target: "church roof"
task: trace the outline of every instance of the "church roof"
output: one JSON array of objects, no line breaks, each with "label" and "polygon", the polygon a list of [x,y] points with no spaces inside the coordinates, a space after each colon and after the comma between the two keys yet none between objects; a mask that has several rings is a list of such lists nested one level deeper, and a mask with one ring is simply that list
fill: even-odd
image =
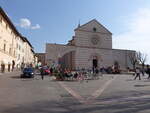
[{"label": "church roof", "polygon": [[99,22],[95,19],[92,20],[82,25],[77,27],[75,30],[75,31],[80,30],[84,27],[92,23],[93,22],[94,22],[105,30],[107,33],[112,34],[110,31]]}]

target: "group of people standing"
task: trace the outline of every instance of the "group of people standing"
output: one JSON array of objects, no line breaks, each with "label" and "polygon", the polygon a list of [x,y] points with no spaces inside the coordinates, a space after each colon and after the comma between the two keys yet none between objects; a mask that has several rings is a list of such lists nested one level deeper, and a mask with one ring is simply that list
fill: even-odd
[{"label": "group of people standing", "polygon": [[138,67],[136,67],[135,71],[135,75],[134,79],[135,81],[138,77],[139,79],[140,81],[141,79],[141,73],[144,77],[145,73],[148,74],[148,78],[146,79],[150,79],[150,68],[148,64],[146,67],[146,69],[142,69]]},{"label": "group of people standing", "polygon": [[[8,62],[8,69],[7,67],[8,71],[8,72],[13,71],[15,67],[15,62],[16,61],[12,60],[12,63]],[[6,65],[3,61],[1,64],[1,68],[0,68],[2,73],[4,73],[6,70]]]}]

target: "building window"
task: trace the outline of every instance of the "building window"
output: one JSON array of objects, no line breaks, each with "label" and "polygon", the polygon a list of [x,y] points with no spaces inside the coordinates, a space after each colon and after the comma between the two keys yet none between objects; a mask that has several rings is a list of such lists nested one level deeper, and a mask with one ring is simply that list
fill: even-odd
[{"label": "building window", "polygon": [[4,46],[3,50],[6,51],[6,44],[4,44]]},{"label": "building window", "polygon": [[23,63],[24,61],[24,56],[22,59]]},{"label": "building window", "polygon": [[14,57],[15,55],[15,50],[14,52]]},{"label": "building window", "polygon": [[20,53],[18,56],[18,60],[20,60]]},{"label": "building window", "polygon": [[11,56],[11,48],[9,48],[9,53]]},{"label": "building window", "polygon": [[19,44],[19,50],[21,50],[21,46]]}]

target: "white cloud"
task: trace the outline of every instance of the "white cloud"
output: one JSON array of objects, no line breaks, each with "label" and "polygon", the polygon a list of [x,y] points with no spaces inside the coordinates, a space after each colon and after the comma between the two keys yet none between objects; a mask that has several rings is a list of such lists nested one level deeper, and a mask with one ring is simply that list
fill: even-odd
[{"label": "white cloud", "polygon": [[40,25],[38,24],[37,24],[34,26],[32,26],[31,21],[29,19],[25,18],[21,18],[19,24],[16,24],[22,28],[29,29],[40,29]]},{"label": "white cloud", "polygon": [[19,23],[20,27],[25,28],[30,28],[31,24],[30,20],[26,18],[22,18],[21,20],[20,18],[20,25]]},{"label": "white cloud", "polygon": [[149,58],[148,59],[148,63],[150,63],[150,43],[149,45],[150,39],[150,9],[146,8],[142,9],[139,9],[138,11],[131,15],[125,18],[125,23],[121,23],[124,24],[126,26],[127,32],[121,33],[123,34],[119,34],[115,36],[114,36],[113,40],[114,46],[114,48],[127,49],[129,49],[143,52],[144,53],[148,54]]},{"label": "white cloud", "polygon": [[39,24],[35,24],[37,25],[31,27],[31,29],[40,29],[40,25]]}]

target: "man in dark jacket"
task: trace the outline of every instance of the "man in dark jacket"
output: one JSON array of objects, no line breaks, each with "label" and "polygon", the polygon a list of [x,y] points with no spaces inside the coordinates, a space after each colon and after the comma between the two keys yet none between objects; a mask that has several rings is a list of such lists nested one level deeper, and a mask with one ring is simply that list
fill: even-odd
[{"label": "man in dark jacket", "polygon": [[43,66],[40,70],[41,74],[41,78],[43,81],[44,77],[44,71]]},{"label": "man in dark jacket", "polygon": [[15,61],[13,59],[12,61],[12,72],[14,69],[15,65]]},{"label": "man in dark jacket", "polygon": [[147,67],[146,72],[148,75],[148,79],[150,79],[150,69],[148,64]]}]

